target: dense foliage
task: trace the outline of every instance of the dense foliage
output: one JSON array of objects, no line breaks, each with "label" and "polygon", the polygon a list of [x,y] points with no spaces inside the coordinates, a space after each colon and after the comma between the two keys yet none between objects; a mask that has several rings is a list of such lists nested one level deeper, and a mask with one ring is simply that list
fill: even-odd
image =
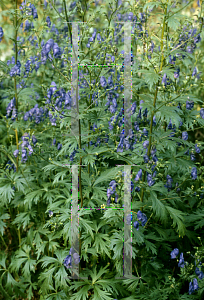
[{"label": "dense foliage", "polygon": [[[201,1],[128,1],[114,0],[110,2],[80,0],[72,2],[62,0],[11,2],[2,0],[0,6],[0,66],[0,162],[1,166],[0,185],[0,299],[38,299],[42,300],[63,299],[81,300],[90,299],[98,300],[121,299],[131,300],[148,299],[204,299],[204,256],[203,237],[204,215],[203,156],[204,142],[195,138],[195,131],[204,126],[203,83],[203,14]],[[78,65],[78,92],[79,136],[72,135],[71,111],[73,104],[72,67],[73,51],[73,22],[79,22]],[[71,241],[72,219],[72,167],[78,165],[80,253],[74,249]],[[126,53],[124,46],[124,22],[131,22],[131,55],[132,75],[131,108],[126,112],[124,101]],[[132,231],[132,252],[125,253],[132,259],[132,276],[125,277],[123,271],[124,227]],[[125,217],[124,213],[126,166],[131,166],[131,179],[128,184],[131,195],[131,210]],[[71,279],[74,264],[79,266],[79,280]],[[131,126],[127,136],[124,130],[127,112]]]}]

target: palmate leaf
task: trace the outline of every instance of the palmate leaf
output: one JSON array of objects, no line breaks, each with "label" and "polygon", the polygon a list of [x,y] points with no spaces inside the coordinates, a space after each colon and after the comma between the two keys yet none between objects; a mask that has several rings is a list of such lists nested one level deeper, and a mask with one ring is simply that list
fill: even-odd
[{"label": "palmate leaf", "polygon": [[52,267],[54,264],[56,268],[58,264],[58,266],[60,265],[58,259],[51,257],[47,256],[43,256],[37,263],[37,264],[42,262],[42,268],[44,268],[48,266],[50,264],[52,264]]},{"label": "palmate leaf", "polygon": [[5,222],[1,221],[5,219],[10,219],[10,218],[9,214],[6,213],[0,216],[0,231],[3,237],[4,231],[4,226],[6,228],[7,227]]},{"label": "palmate leaf", "polygon": [[56,293],[53,293],[46,295],[46,300],[65,300],[69,299],[66,294],[63,290],[60,291]]},{"label": "palmate leaf", "polygon": [[37,211],[35,210],[30,210],[32,211],[28,211],[23,213],[19,213],[12,223],[13,224],[18,224],[18,228],[19,230],[22,225],[23,225],[23,229],[25,229],[28,225],[30,222],[31,218],[34,218],[36,215]]},{"label": "palmate leaf", "polygon": [[114,176],[125,167],[116,167],[118,168],[113,168],[103,172],[102,173],[96,180],[93,185],[94,186],[95,186],[100,183],[102,182],[106,182],[110,180],[110,179],[113,180]]},{"label": "palmate leaf", "polygon": [[26,263],[25,264],[22,270],[25,277],[29,275],[31,271],[35,272],[35,266],[37,263],[37,261],[30,258],[30,253],[31,247],[27,245],[24,244],[22,248],[22,249],[17,250],[14,260],[12,261],[10,265],[11,271],[15,271],[14,270],[18,271],[22,265],[22,264]]},{"label": "palmate leaf", "polygon": [[95,265],[94,271],[90,272],[90,275],[92,279],[92,284],[94,285],[102,275],[107,273],[107,270],[105,270],[109,267],[107,266],[103,267],[105,268],[100,268],[99,272],[97,273],[96,267]]},{"label": "palmate leaf", "polygon": [[81,286],[80,290],[76,293],[75,293],[71,296],[70,300],[87,300],[88,292],[90,288],[89,284],[82,282],[80,282],[80,286]]},{"label": "palmate leaf", "polygon": [[204,225],[204,209],[198,209],[198,210],[193,213],[195,214],[189,215],[188,213],[188,216],[185,216],[185,223],[188,224],[194,223],[198,224],[194,227],[195,229],[195,230],[199,228],[202,228]]},{"label": "palmate leaf", "polygon": [[140,70],[141,73],[144,73],[144,78],[146,82],[150,87],[150,91],[152,88],[153,84],[156,84],[157,83],[159,79],[159,75],[153,70]]},{"label": "palmate leaf", "polygon": [[133,231],[136,243],[140,245],[140,244],[144,243],[144,235],[145,234],[141,233],[140,229],[139,231],[135,228],[133,226]]},{"label": "palmate leaf", "polygon": [[119,259],[121,258],[123,251],[123,234],[120,234],[116,232],[110,237],[110,242],[111,240],[109,247],[114,253],[114,257],[113,255],[112,260]]},{"label": "palmate leaf", "polygon": [[150,249],[152,253],[153,254],[157,255],[157,253],[156,246],[154,244],[147,240],[145,240],[145,243],[147,251],[149,252]]},{"label": "palmate leaf", "polygon": [[5,203],[9,202],[10,203],[13,198],[14,194],[14,190],[12,188],[11,183],[7,183],[9,184],[6,184],[2,187],[0,187],[0,195],[1,201]]},{"label": "palmate leaf", "polygon": [[95,241],[93,245],[93,247],[95,247],[97,251],[98,252],[102,254],[106,253],[109,258],[111,258],[110,253],[108,246],[110,241],[108,234],[99,233],[95,233],[94,238],[95,236]]},{"label": "palmate leaf", "polygon": [[167,213],[165,205],[157,198],[157,194],[152,190],[150,188],[150,197],[152,202],[152,206],[153,212],[157,213],[154,215],[161,220],[164,224],[167,222]]},{"label": "palmate leaf", "polygon": [[109,292],[101,290],[96,284],[94,287],[94,295],[93,300],[112,300],[111,294]]},{"label": "palmate leaf", "polygon": [[185,215],[184,213],[176,209],[169,206],[166,206],[166,208],[168,212],[170,215],[170,216],[173,220],[173,225],[171,225],[175,228],[177,224],[178,228],[179,236],[184,236],[186,231],[186,228],[184,224],[184,220],[183,215]]},{"label": "palmate leaf", "polygon": [[42,196],[44,192],[43,190],[39,189],[34,191],[33,191],[29,193],[25,196],[24,204],[28,204],[28,208],[31,209],[32,205],[33,200],[35,203],[35,204],[39,201]]},{"label": "palmate leaf", "polygon": [[50,268],[45,270],[45,271],[40,273],[39,277],[40,291],[38,292],[43,292],[41,293],[46,294],[51,290],[55,291],[55,290],[53,286],[53,274],[56,269],[55,265],[54,267],[51,266]]},{"label": "palmate leaf", "polygon": [[[158,118],[158,120],[161,116],[161,121],[165,120],[169,125],[170,119],[171,119],[172,124],[176,124],[174,125],[178,128],[179,124],[180,126],[180,121],[182,121],[182,119],[179,115],[178,113],[181,113],[179,109],[177,107],[168,105],[169,106],[164,106],[160,107],[159,111],[156,114],[156,118]],[[170,130],[169,135],[171,132]]]},{"label": "palmate leaf", "polygon": [[[172,17],[168,18],[167,22],[169,27],[173,30],[175,31],[180,27],[179,14],[177,13],[178,14],[174,14]],[[181,15],[180,15],[180,16],[184,17]]]}]

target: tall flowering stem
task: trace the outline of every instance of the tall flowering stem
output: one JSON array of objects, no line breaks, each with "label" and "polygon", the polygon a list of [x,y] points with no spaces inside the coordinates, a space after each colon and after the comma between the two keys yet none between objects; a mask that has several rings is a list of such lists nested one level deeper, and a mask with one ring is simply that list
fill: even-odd
[{"label": "tall flowering stem", "polygon": [[[165,14],[164,16],[162,32],[161,39],[161,53],[162,51],[161,63],[159,73],[161,73],[163,65],[164,58],[163,51],[163,42],[164,32],[166,27],[165,24],[167,12],[167,5],[165,9]],[[150,156],[151,145],[152,139],[152,133],[153,125],[154,109],[152,112],[150,126],[149,143],[148,150],[147,154],[149,158]],[[153,106],[155,110],[157,96],[158,92],[159,83],[159,79],[156,85],[156,89],[155,93]],[[142,188],[140,201],[143,202],[144,194],[144,188]],[[142,179],[142,183],[143,182],[145,181],[146,171],[144,171]],[[141,212],[143,208],[141,206]]]},{"label": "tall flowering stem", "polygon": [[70,36],[71,43],[72,45],[72,38],[71,29],[68,17],[67,11],[66,4],[65,0],[63,0],[64,7],[65,11],[65,15],[68,27]]},{"label": "tall flowering stem", "polygon": [[[15,0],[15,20],[14,18],[15,26],[15,65],[17,65],[18,54],[17,43],[18,28],[17,27],[17,0]],[[18,100],[17,91],[16,76],[14,76],[14,87],[15,93],[16,105],[16,109],[18,113]],[[15,129],[16,143],[17,148],[19,151],[18,138],[18,134],[17,129]],[[17,157],[17,173],[18,171],[18,155]],[[18,121],[18,116],[17,114],[16,120]]]}]

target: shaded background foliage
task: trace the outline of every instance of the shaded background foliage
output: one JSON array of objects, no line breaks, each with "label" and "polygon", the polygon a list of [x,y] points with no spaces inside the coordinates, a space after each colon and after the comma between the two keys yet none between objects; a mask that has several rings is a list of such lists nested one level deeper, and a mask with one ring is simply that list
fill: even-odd
[{"label": "shaded background foliage", "polygon": [[[73,152],[77,145],[74,140],[66,138],[66,132],[70,125],[67,119],[61,119],[61,124],[50,115],[48,122],[34,118],[35,112],[30,110],[38,103],[38,108],[50,103],[48,88],[50,92],[55,89],[53,81],[57,83],[56,91],[61,87],[70,90],[70,84],[48,63],[39,67],[37,72],[29,75],[27,86],[19,97],[19,120],[14,122],[5,118],[8,111],[7,107],[13,97],[13,82],[9,76],[5,79],[1,78],[1,123],[0,128],[1,150],[1,242],[1,299],[70,299],[144,299],[203,299],[204,284],[202,279],[198,279],[200,289],[195,294],[189,294],[189,281],[195,279],[195,258],[203,260],[203,186],[203,144],[201,143],[201,152],[195,155],[198,163],[198,179],[194,182],[188,179],[181,191],[176,190],[175,179],[185,163],[185,159],[180,160],[180,164],[174,171],[174,189],[171,190],[171,179],[166,183],[167,169],[167,157],[170,162],[174,148],[172,143],[166,153],[158,153],[159,162],[158,167],[160,176],[156,183],[157,190],[154,185],[147,187],[148,194],[144,199],[142,210],[147,216],[144,223],[139,223],[139,231],[133,226],[133,279],[114,280],[115,276],[122,273],[122,249],[123,211],[80,211],[80,226],[82,242],[80,268],[89,279],[83,288],[83,281],[75,282],[63,279],[70,273],[62,263],[70,251],[71,181],[71,171],[61,166],[70,163],[74,160],[79,162],[81,151]],[[118,203],[114,203],[115,198],[110,199],[112,207],[121,207],[123,196],[121,189],[123,178],[122,173],[101,173],[107,168],[111,169],[117,164],[128,163],[128,154],[120,153],[116,156],[113,141],[95,149],[97,141],[92,134],[103,132],[102,122],[94,127],[97,117],[107,121],[105,132],[111,131],[107,124],[111,116],[109,110],[98,115],[92,110],[83,118],[89,120],[89,124],[84,121],[83,125],[90,128],[90,143],[87,147],[84,141],[84,148],[89,155],[84,156],[84,164],[90,164],[87,177],[87,169],[82,170],[82,178],[84,197],[82,207],[100,206],[106,204],[108,184],[114,180],[118,183],[116,189],[112,184],[113,189],[119,196]],[[50,35],[50,28],[46,23],[46,16],[50,15],[51,25],[55,24],[57,12],[51,8],[43,9],[44,1],[31,1],[37,9],[39,21],[43,18],[44,23],[38,23],[38,33],[44,29],[45,41],[54,37],[59,44],[64,34],[69,36],[68,28],[61,32],[62,24],[56,26]],[[199,113],[203,103],[197,99],[203,99],[203,35],[199,45],[200,53],[197,48],[193,54],[200,76],[188,88],[191,96],[190,100],[195,99],[194,109]],[[14,1],[3,1],[1,3],[0,26],[4,28],[4,36],[0,45],[5,61],[9,59],[5,55],[13,46],[13,42],[8,38],[13,36],[14,31],[10,12],[6,12],[5,5],[9,8],[14,8]],[[30,157],[24,157],[26,162],[20,163],[19,157],[19,169],[16,173],[14,165],[8,170],[8,160],[18,162],[13,154],[16,149],[16,136],[12,128],[17,128],[19,142],[27,143],[25,133],[29,132],[30,138],[29,143],[33,152]],[[132,92],[137,103],[137,113],[140,103],[140,95],[149,95],[152,82],[142,82],[144,76],[137,70],[133,75],[137,80],[141,79],[141,84],[136,82],[139,87]],[[141,206],[138,195],[140,191],[133,189],[132,222],[142,222],[137,213]],[[188,130],[188,142],[195,144],[203,141],[203,125],[200,129]],[[175,248],[179,249],[179,255],[184,252],[185,267],[178,266],[178,261],[170,259],[170,252]],[[192,17],[198,7],[197,1],[192,2],[184,12]],[[159,16],[164,12],[158,4],[151,13]],[[159,189],[169,201],[158,200],[156,193]],[[26,53],[26,57],[35,53],[35,42]],[[186,69],[194,70],[190,57],[186,64]],[[99,13],[98,27],[104,28],[104,22]],[[170,214],[174,227],[164,207],[173,208]],[[55,2],[57,9],[61,7],[61,13],[65,12],[61,2]],[[76,9],[70,19],[81,18]],[[142,12],[145,3],[141,2],[136,13]],[[64,67],[64,76],[70,77],[71,72]],[[53,64],[60,70],[60,63],[56,59]],[[32,121],[24,114],[29,111],[33,117]],[[177,3],[177,10],[188,2]],[[156,32],[156,19],[152,18],[155,24],[151,30]],[[169,188],[168,193],[163,187],[165,182]],[[133,179],[138,173],[139,169],[133,171]],[[93,180],[99,175],[98,186]],[[145,48],[140,45],[137,50],[142,52]],[[188,155],[187,167],[192,164]],[[188,93],[182,103],[184,109]],[[137,53],[133,44],[133,56]],[[90,103],[81,108],[81,113]],[[117,86],[123,85],[121,78]],[[69,55],[70,59],[71,46],[69,42]],[[29,67],[24,60],[25,70]],[[142,157],[139,164],[144,165]],[[169,122],[163,125],[167,129]],[[83,94],[79,91],[80,96],[83,100]],[[122,96],[122,88],[118,94]],[[147,140],[145,134],[142,141]],[[83,52],[88,52],[87,46]],[[86,86],[83,90],[89,92]],[[134,182],[134,187],[140,187]],[[147,122],[144,127],[149,128]],[[93,56],[88,58],[93,61]],[[159,160],[164,156],[164,161]],[[148,207],[153,207],[153,212]],[[173,169],[175,165],[171,161]]]}]

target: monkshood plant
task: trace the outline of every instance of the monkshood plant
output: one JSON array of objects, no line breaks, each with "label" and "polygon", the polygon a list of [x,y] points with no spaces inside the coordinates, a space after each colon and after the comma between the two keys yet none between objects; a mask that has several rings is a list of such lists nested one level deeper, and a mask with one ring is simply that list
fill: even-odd
[{"label": "monkshood plant", "polygon": [[[203,243],[203,189],[203,155],[204,143],[195,139],[192,132],[204,126],[204,106],[197,89],[202,92],[203,80],[201,65],[203,49],[203,21],[202,2],[198,1],[195,16],[187,14],[194,1],[110,1],[24,1],[20,3],[16,0],[14,4],[1,3],[1,18],[6,18],[11,26],[0,26],[0,43],[13,42],[13,54],[5,60],[1,59],[0,88],[0,128],[1,152],[0,207],[0,295],[1,299],[68,299],[77,300],[92,299],[96,300],[123,299],[204,299]],[[123,99],[124,85],[124,21],[132,23],[131,32],[132,89],[131,108],[128,112],[132,127],[128,136],[124,137],[124,103]],[[71,22],[79,22],[78,64],[79,138],[75,138],[71,133],[73,35]],[[71,246],[72,165],[78,165],[80,246],[79,253]],[[119,279],[123,274],[123,249],[124,223],[131,224],[132,236],[132,277]],[[124,184],[125,176],[124,165],[131,165],[131,211],[124,219]],[[78,281],[70,278],[75,265],[79,265],[79,277]]]}]

